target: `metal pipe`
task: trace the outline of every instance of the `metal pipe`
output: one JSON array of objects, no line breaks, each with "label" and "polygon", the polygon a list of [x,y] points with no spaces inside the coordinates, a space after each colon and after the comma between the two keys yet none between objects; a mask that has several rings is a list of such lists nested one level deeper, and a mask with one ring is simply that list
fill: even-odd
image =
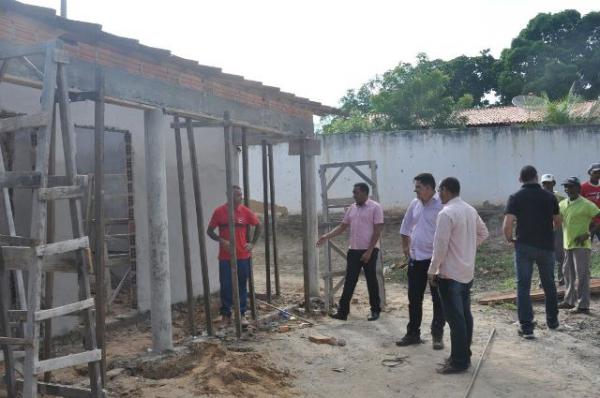
[{"label": "metal pipe", "polygon": [[179,192],[183,250],[184,258],[184,266],[186,281],[187,304],[188,316],[188,324],[191,336],[196,336],[195,312],[194,307],[194,296],[192,280],[192,275],[190,253],[190,248],[188,228],[188,220],[184,170],[183,167],[182,150],[181,133],[179,125],[179,117],[174,115],[175,131],[175,146],[178,177]]}]

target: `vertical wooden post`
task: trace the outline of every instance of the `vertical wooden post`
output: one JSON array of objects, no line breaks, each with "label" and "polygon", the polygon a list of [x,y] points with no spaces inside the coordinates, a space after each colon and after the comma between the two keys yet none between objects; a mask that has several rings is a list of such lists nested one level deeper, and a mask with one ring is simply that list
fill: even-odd
[{"label": "vertical wooden post", "polygon": [[[330,231],[329,223],[328,198],[327,169],[321,165],[319,171],[321,182],[322,213],[323,224],[325,225],[325,231]],[[332,297],[333,295],[333,277],[324,278],[324,302],[326,310],[328,313],[333,303]],[[331,259],[331,246],[327,240],[324,247],[325,252],[324,260],[325,258],[325,271],[329,276],[332,270]]]},{"label": "vertical wooden post", "polygon": [[270,204],[271,212],[270,216],[273,247],[273,259],[275,282],[275,292],[276,296],[281,296],[278,256],[276,221],[276,213],[275,192],[274,169],[274,162],[273,145],[268,143],[268,145],[269,180],[270,196]]},{"label": "vertical wooden post", "polygon": [[240,304],[238,280],[238,274],[236,244],[235,225],[235,207],[233,193],[233,157],[232,152],[233,148],[232,141],[232,127],[229,112],[225,112],[224,117],[224,135],[225,153],[226,175],[228,211],[228,220],[230,251],[230,258],[233,308],[236,335],[239,339],[242,333],[241,322]]},{"label": "vertical wooden post", "polygon": [[203,286],[203,298],[207,332],[209,336],[213,336],[213,330],[210,297],[210,284],[208,266],[204,220],[203,205],[199,175],[197,156],[194,133],[191,118],[186,118],[186,127],[192,172],[192,176],[195,204],[196,216],[199,244],[201,269]]},{"label": "vertical wooden post", "polygon": [[269,188],[268,165],[268,161],[267,144],[266,140],[262,140],[262,165],[263,187],[263,202],[264,224],[264,241],[265,251],[264,255],[265,259],[266,283],[266,290],[267,302],[271,304],[272,298],[271,278],[270,257],[270,240],[269,229],[270,225],[269,220]]},{"label": "vertical wooden post", "polygon": [[[243,126],[242,131],[242,157],[243,179],[244,203],[246,207],[250,208],[250,198],[249,175],[249,162],[247,138],[247,130]],[[255,297],[255,289],[253,269],[253,260],[251,256],[250,260],[249,275],[249,300],[252,319],[255,320],[258,318]]]},{"label": "vertical wooden post", "polygon": [[105,133],[104,116],[105,111],[104,102],[104,76],[101,70],[98,70],[96,74],[95,124],[94,142],[95,156],[94,179],[95,183],[94,190],[95,246],[94,257],[96,284],[96,335],[98,346],[102,351],[101,374],[102,386],[105,386],[106,358],[105,333],[105,313],[106,309],[105,284],[105,234],[103,192],[104,174],[104,137]]},{"label": "vertical wooden post", "polygon": [[[50,144],[48,175],[55,175],[56,163],[56,102],[53,107]],[[49,360],[52,356],[52,318],[48,318],[44,323],[44,348],[43,357]],[[44,304],[46,309],[53,308],[54,276],[54,272],[47,272],[45,281]],[[47,243],[54,242],[55,222],[55,205],[54,201],[49,201],[47,213]],[[44,382],[50,382],[51,378],[51,372],[44,372]]]},{"label": "vertical wooden post", "polygon": [[181,133],[179,123],[179,116],[174,116],[176,153],[180,203],[180,207],[184,261],[184,265],[186,280],[187,306],[188,314],[188,324],[191,336],[196,336],[195,314],[194,303],[194,294],[193,289],[189,239],[188,228],[187,203],[186,196],[184,171],[183,167],[182,150]]},{"label": "vertical wooden post", "polygon": [[[386,306],[386,301],[385,280],[383,272],[383,244],[383,233],[380,239],[380,248],[378,258],[378,262],[376,272],[379,285],[379,292],[382,308]],[[378,202],[380,201],[379,194],[377,179],[377,163],[374,161],[370,161],[369,166],[371,175],[371,179],[373,183],[372,190],[372,195],[374,199]]]},{"label": "vertical wooden post", "polygon": [[307,168],[307,159],[304,139],[301,144],[300,153],[300,168],[301,190],[302,225],[303,236],[302,240],[303,254],[304,295],[305,301],[304,307],[307,314],[312,313],[312,307],[310,299],[310,282],[311,284],[309,261],[309,249],[308,245],[316,243],[314,242],[309,242],[309,238],[310,234],[308,230],[310,228],[308,220],[309,215],[308,214],[309,208],[308,199]]}]

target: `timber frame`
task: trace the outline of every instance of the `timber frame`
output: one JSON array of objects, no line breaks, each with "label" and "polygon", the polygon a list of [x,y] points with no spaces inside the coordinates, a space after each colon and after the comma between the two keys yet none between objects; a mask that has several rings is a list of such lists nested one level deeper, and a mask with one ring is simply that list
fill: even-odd
[{"label": "timber frame", "polygon": [[[21,61],[2,65],[3,82],[38,89],[44,88],[40,78],[44,60],[34,55],[47,41],[60,43],[54,61],[68,64],[65,78],[70,83],[66,90],[70,101],[90,100],[95,102],[96,173],[95,194],[96,200],[95,219],[102,220],[102,202],[104,107],[108,104],[144,111],[146,162],[148,189],[149,232],[151,244],[159,249],[151,255],[152,281],[152,322],[154,350],[161,351],[172,349],[168,254],[166,223],[166,198],[162,193],[167,181],[161,175],[165,167],[164,139],[169,132],[156,121],[165,115],[173,116],[173,129],[185,128],[188,133],[195,127],[223,127],[227,184],[230,221],[233,213],[231,189],[234,171],[238,169],[236,146],[242,146],[246,154],[244,169],[244,190],[248,192],[247,163],[247,146],[262,145],[265,150],[267,172],[263,184],[269,185],[271,190],[265,189],[265,229],[270,223],[274,242],[275,218],[269,219],[267,202],[271,201],[271,214],[274,208],[272,144],[289,141],[292,155],[299,155],[302,178],[301,195],[303,213],[303,255],[305,310],[310,315],[312,298],[319,295],[317,254],[314,246],[317,231],[315,165],[315,145],[320,144],[314,138],[313,116],[340,113],[337,109],[284,92],[279,89],[172,55],[169,51],[143,46],[137,41],[105,33],[100,25],[69,20],[56,15],[55,11],[10,0],[0,0],[0,52]],[[105,269],[104,248],[104,225],[96,222],[95,262],[101,283]],[[99,343],[104,355],[104,297],[97,307],[97,323]],[[274,246],[275,290],[279,294],[277,250]],[[29,123],[44,125],[48,119],[31,120],[31,116],[23,116]],[[239,309],[235,315],[237,336],[241,335]],[[156,269],[166,272],[160,281],[155,279]],[[190,332],[195,335],[196,327],[190,319]],[[254,307],[254,291],[251,287],[251,306]],[[161,193],[152,195],[152,188]],[[258,319],[254,308],[253,318]],[[96,291],[103,291],[99,284]]]}]

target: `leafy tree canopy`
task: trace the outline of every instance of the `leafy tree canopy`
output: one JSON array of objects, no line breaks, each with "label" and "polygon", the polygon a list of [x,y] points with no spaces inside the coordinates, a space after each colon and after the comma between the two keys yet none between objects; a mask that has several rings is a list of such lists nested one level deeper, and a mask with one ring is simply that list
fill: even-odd
[{"label": "leafy tree canopy", "polygon": [[400,62],[396,67],[369,81],[357,90],[349,90],[341,100],[341,109],[348,115],[327,118],[323,126],[323,133],[386,130],[411,128],[460,126],[463,121],[457,117],[457,110],[473,107],[491,106],[486,99],[492,92],[499,96],[501,104],[509,104],[514,96],[531,93],[546,96],[550,102],[565,98],[573,85],[579,99],[596,99],[600,94],[600,12],[592,12],[582,17],[576,10],[567,10],[555,14],[542,13],[533,18],[512,42],[511,47],[503,50],[499,59],[495,59],[488,49],[473,57],[461,56],[448,61],[437,59],[431,60],[423,53],[418,55],[416,64]]}]

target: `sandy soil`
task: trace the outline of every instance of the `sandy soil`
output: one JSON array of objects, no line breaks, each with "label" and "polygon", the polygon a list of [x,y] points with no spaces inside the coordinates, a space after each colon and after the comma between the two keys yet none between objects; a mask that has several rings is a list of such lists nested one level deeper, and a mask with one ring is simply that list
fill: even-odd
[{"label": "sandy soil", "polygon": [[[388,302],[386,311],[377,322],[367,322],[368,304],[365,282],[361,277],[353,302],[349,321],[343,322],[320,316],[315,317],[316,327],[307,327],[299,320],[279,320],[260,330],[252,329],[238,342],[228,330],[216,338],[203,337],[193,342],[185,334],[185,312],[176,310],[174,324],[176,346],[187,347],[157,362],[148,351],[152,344],[148,321],[109,333],[108,365],[109,377],[107,388],[110,396],[137,397],[345,397],[463,397],[474,369],[462,375],[442,376],[435,373],[436,365],[449,355],[449,330],[446,326],[444,351],[432,351],[428,327],[431,317],[431,302],[427,295],[424,304],[423,336],[427,341],[423,345],[404,348],[396,347],[394,342],[404,334],[408,318],[405,283],[386,283]],[[492,329],[496,328],[496,335],[490,346],[473,390],[472,397],[598,397],[600,384],[600,299],[592,302],[592,316],[560,314],[561,328],[552,332],[544,326],[543,305],[535,304],[536,318],[539,324],[534,341],[521,340],[516,333],[516,313],[512,306],[492,307],[473,305],[475,324],[473,347],[473,365],[477,362]],[[285,295],[274,302],[280,306],[302,302],[302,280],[300,226],[298,220],[290,217],[281,221],[279,238],[282,290]],[[384,240],[386,265],[399,261],[398,222],[388,223]],[[85,382],[87,368],[55,372],[53,380],[75,384]],[[259,245],[255,254],[257,293],[265,292],[263,256]],[[345,340],[345,346],[318,345],[308,340],[316,333]],[[399,358],[398,365],[394,367],[383,366],[382,360]],[[497,231],[498,215],[491,215],[488,223]],[[487,290],[487,285],[476,282],[476,295]],[[281,323],[290,326],[290,332],[279,333]],[[202,325],[204,317],[198,305],[197,322]],[[62,352],[74,351],[73,347],[61,347]],[[343,267],[341,259],[336,261],[336,267]],[[260,313],[270,312],[263,305]],[[500,244],[498,238],[490,244]]]}]

